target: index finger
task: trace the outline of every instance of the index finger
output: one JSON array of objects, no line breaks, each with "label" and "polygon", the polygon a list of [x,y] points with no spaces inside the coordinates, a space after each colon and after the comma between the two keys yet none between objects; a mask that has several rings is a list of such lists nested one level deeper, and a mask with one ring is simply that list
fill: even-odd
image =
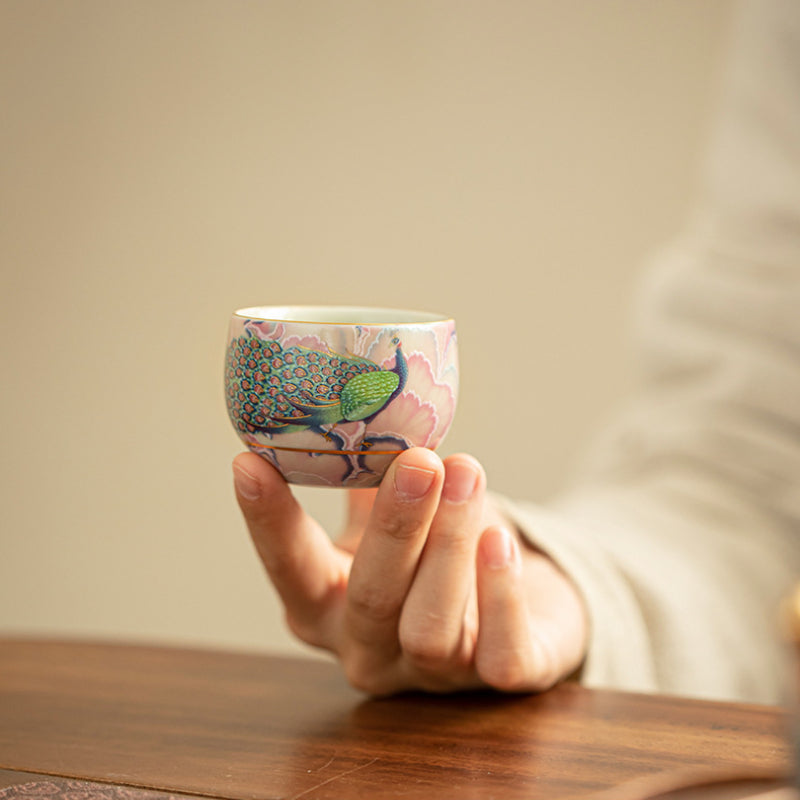
[{"label": "index finger", "polygon": [[342,533],[336,541],[337,546],[352,554],[354,554],[362,537],[371,513],[374,501],[377,493],[377,489],[349,489],[347,503],[348,507],[346,524]]}]

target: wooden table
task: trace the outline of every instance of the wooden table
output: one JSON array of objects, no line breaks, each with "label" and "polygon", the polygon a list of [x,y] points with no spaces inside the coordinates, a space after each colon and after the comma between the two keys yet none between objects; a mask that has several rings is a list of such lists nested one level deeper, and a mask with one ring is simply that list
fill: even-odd
[{"label": "wooden table", "polygon": [[[49,790],[51,800],[91,800],[160,797],[152,792],[177,793],[243,800],[282,798],[293,800],[492,798],[507,800],[642,796],[618,786],[682,770],[788,770],[790,763],[787,716],[775,708],[706,702],[587,689],[570,684],[538,696],[501,696],[481,693],[446,697],[410,695],[389,699],[369,699],[349,688],[334,665],[318,661],[210,651],[104,644],[0,639],[0,800],[34,799]],[[98,782],[78,785],[64,779]]]}]

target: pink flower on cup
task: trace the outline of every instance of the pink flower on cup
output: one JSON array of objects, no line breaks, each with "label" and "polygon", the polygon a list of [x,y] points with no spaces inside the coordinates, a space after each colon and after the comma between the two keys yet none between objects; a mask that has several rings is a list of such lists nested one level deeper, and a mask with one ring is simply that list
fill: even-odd
[{"label": "pink flower on cup", "polygon": [[395,437],[410,446],[418,446],[434,448],[440,443],[450,426],[454,417],[456,405],[456,390],[445,380],[437,380],[430,361],[421,352],[414,352],[407,357],[408,373],[407,388],[375,417],[369,427],[370,435],[380,437]]}]

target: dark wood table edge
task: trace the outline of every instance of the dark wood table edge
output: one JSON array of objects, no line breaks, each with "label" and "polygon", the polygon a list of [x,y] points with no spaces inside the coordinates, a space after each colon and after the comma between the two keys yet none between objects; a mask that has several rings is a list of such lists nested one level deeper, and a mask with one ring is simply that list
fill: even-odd
[{"label": "dark wood table edge", "polygon": [[[43,636],[35,633],[0,633],[0,647],[18,645],[33,647],[41,645],[68,649],[83,648],[100,651],[111,649],[135,651],[168,657],[171,654],[202,658],[228,660],[232,658],[255,663],[281,662],[287,664],[311,665],[336,683],[348,688],[344,677],[333,660],[328,658],[285,653],[256,648],[239,648],[202,642],[162,641],[150,638],[116,637],[76,635]],[[68,770],[41,770],[0,763],[0,775],[7,773],[30,777],[31,781],[53,779],[137,790],[164,797],[207,798],[215,800],[242,800],[239,795],[216,791],[185,791],[169,788],[149,782],[126,779],[123,775],[105,778],[97,777],[87,778]],[[641,698],[646,702],[663,702],[712,711],[716,709],[733,708],[746,712],[765,713],[787,721],[787,731],[792,714],[789,708],[778,705],[743,703],[612,689],[592,689],[571,682],[551,691],[575,693],[585,692],[610,698]],[[428,696],[421,693],[409,693],[397,697],[430,697],[439,703],[447,700],[440,696]],[[354,701],[367,700],[368,696],[352,690]],[[484,697],[498,696],[490,692],[477,692]],[[592,800],[595,795],[586,795],[586,800]]]},{"label": "dark wood table edge", "polygon": [[[285,663],[299,663],[325,672],[332,678],[340,677],[343,687],[349,688],[333,656],[309,649],[308,654],[295,654],[258,648],[251,648],[200,642],[192,640],[180,641],[151,638],[122,637],[74,634],[42,635],[34,633],[4,632],[0,629],[0,650],[5,645],[52,645],[58,647],[114,648],[138,650],[153,653],[184,653],[210,658],[232,658],[255,661],[279,661]],[[641,698],[647,701],[665,700],[671,703],[685,704],[694,707],[720,708],[731,707],[746,711],[772,714],[789,719],[793,711],[789,705],[759,703],[697,697],[688,695],[584,686],[576,681],[566,681],[547,691],[575,691],[615,697]],[[463,695],[509,698],[532,696],[529,692],[500,694],[489,689],[465,691]],[[443,700],[447,695],[430,695],[420,691],[409,691],[392,697],[429,697],[436,700]],[[369,695],[353,689],[354,696],[363,700],[371,699]]]}]

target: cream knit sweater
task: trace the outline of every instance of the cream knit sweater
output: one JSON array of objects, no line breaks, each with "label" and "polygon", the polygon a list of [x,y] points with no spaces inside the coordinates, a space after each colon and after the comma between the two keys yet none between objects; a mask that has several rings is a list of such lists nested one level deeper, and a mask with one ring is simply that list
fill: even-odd
[{"label": "cream knit sweater", "polygon": [[800,577],[800,2],[796,0],[747,0],[740,10],[728,78],[711,147],[703,197],[685,236],[650,264],[640,300],[637,332],[641,346],[641,389],[590,452],[584,472],[548,507],[509,502],[506,507],[526,536],[556,560],[579,586],[591,615],[591,642],[581,678],[587,685],[761,702],[783,701],[785,657],[776,626],[778,601]]}]

